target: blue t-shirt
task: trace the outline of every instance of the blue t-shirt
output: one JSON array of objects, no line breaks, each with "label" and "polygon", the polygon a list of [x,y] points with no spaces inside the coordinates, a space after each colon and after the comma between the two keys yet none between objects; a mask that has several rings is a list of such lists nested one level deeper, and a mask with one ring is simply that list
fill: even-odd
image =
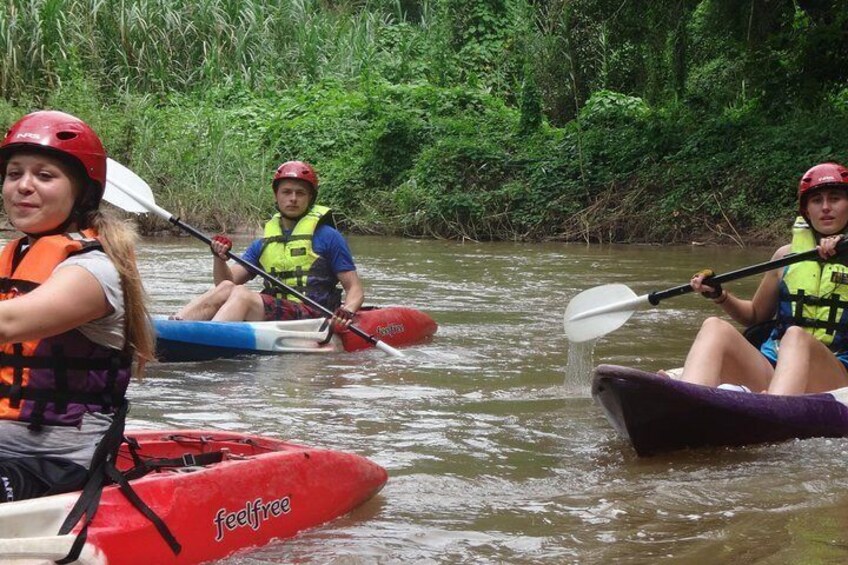
[{"label": "blue t-shirt", "polygon": [[[356,267],[348,244],[340,232],[329,225],[319,225],[313,236],[312,246],[315,253],[326,259],[332,272],[336,275],[343,272],[356,271]],[[259,261],[262,249],[262,238],[253,241],[243,255],[243,259],[257,267],[262,268]],[[292,232],[288,230],[284,234],[288,235]]]}]

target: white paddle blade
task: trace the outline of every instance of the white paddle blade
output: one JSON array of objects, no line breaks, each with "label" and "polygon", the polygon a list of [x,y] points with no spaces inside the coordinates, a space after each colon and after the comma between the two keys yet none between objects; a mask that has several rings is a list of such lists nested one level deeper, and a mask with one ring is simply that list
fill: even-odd
[{"label": "white paddle blade", "polygon": [[569,341],[577,343],[596,339],[622,326],[632,315],[637,308],[649,304],[647,295],[637,296],[628,286],[621,284],[611,284],[592,288],[580,293],[571,300],[567,307],[564,317],[564,327],[566,336]]},{"label": "white paddle blade", "polygon": [[134,213],[145,213],[151,211],[149,207],[143,205],[131,195],[135,195],[145,201],[154,202],[153,192],[148,184],[131,170],[110,158],[107,162],[107,178],[104,199],[108,202],[126,211]]}]

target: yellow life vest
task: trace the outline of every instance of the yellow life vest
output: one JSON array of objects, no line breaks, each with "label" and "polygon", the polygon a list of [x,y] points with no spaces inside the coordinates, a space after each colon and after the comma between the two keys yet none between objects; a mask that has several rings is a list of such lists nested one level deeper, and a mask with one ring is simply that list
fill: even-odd
[{"label": "yellow life vest", "polygon": [[[789,325],[798,325],[833,350],[840,351],[845,349],[848,332],[848,266],[842,258],[835,258],[827,262],[811,260],[792,264],[785,269],[780,287],[780,300],[777,313],[778,329],[780,336]],[[814,232],[802,217],[798,217],[793,228],[791,252],[798,253],[814,249],[817,244]]]},{"label": "yellow life vest", "polygon": [[[290,287],[332,310],[337,307],[341,300],[341,291],[338,287],[338,280],[330,270],[326,260],[315,252],[312,245],[315,232],[321,223],[331,219],[331,209],[325,206],[313,205],[305,215],[299,220],[289,235],[284,232],[281,222],[281,214],[277,213],[266,224],[264,230],[263,245],[259,260],[260,264],[264,270]],[[282,289],[273,286],[266,281],[263,292],[284,299],[300,302],[298,298]]]}]

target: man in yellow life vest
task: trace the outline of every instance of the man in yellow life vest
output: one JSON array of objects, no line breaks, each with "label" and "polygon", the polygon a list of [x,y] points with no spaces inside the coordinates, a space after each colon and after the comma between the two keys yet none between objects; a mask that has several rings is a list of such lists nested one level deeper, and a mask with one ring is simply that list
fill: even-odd
[{"label": "man in yellow life vest", "polygon": [[[289,161],[278,166],[272,184],[278,212],[266,223],[263,237],[252,241],[243,256],[245,260],[267,272],[290,287],[333,312],[336,323],[349,325],[364,301],[364,292],[350,250],[343,236],[333,225],[330,209],[315,203],[318,192],[318,177],[311,165],[301,161]],[[179,311],[173,318],[188,320],[239,321],[265,321],[322,317],[321,312],[310,307],[285,291],[266,282],[262,292],[255,292],[242,285],[255,276],[239,264],[228,265],[226,255],[233,243],[226,237],[219,234],[212,241],[214,287],[193,300]],[[339,282],[344,291],[344,302],[339,287]]]}]

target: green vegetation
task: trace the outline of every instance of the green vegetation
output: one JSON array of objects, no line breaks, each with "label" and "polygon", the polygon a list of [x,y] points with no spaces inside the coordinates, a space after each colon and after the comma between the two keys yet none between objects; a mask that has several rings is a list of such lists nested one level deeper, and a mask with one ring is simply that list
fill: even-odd
[{"label": "green vegetation", "polygon": [[809,167],[826,159],[848,162],[848,4],[843,1],[689,0],[295,0],[289,2],[217,0],[7,0],[0,9],[0,127],[29,110],[47,107],[73,112],[91,123],[103,136],[112,155],[132,167],[152,185],[161,205],[194,223],[225,231],[256,225],[271,211],[270,177],[277,162],[298,157],[315,163],[322,181],[322,201],[341,212],[349,228],[360,232],[475,239],[558,239],[616,241],[762,240],[787,234],[798,177]]}]

